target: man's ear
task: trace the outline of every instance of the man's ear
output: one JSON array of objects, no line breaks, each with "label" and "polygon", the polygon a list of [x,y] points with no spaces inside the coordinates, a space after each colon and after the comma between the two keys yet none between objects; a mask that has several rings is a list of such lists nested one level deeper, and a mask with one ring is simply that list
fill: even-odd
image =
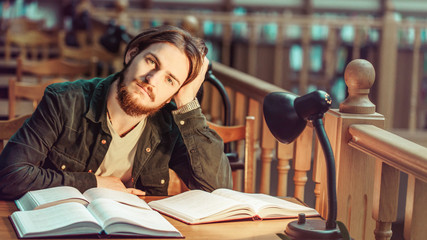
[{"label": "man's ear", "polygon": [[135,47],[133,48],[128,51],[127,52],[125,58],[125,64],[128,64],[131,59],[133,59],[138,52],[138,47]]}]

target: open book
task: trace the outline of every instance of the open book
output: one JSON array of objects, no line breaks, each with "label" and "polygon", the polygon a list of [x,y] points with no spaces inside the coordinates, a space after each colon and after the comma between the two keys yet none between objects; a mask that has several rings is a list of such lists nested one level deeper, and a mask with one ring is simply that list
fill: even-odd
[{"label": "open book", "polygon": [[[44,207],[32,210],[20,211],[16,211],[10,215],[10,219],[14,227],[19,238],[33,238],[61,236],[99,235],[118,236],[153,237],[176,237],[183,238],[182,234],[160,214],[149,207],[146,202],[131,194],[119,192],[114,190],[102,189],[104,194],[108,192],[111,194],[108,198],[101,197],[90,200],[88,204],[83,204],[78,201],[68,201],[62,200],[50,202],[48,207],[45,205],[38,205]],[[116,200],[122,194],[126,201],[135,197],[141,202],[137,208],[135,204],[124,204]],[[37,196],[40,201],[40,194],[43,191],[49,192],[53,189],[46,189],[36,194],[30,194],[27,196]],[[55,194],[51,193],[51,197],[55,199]],[[21,204],[21,206],[28,206],[28,204]],[[36,205],[42,202],[35,201]],[[59,190],[64,190],[60,186]],[[24,202],[21,197],[20,201]]]},{"label": "open book", "polygon": [[251,219],[255,220],[260,219],[287,218],[297,218],[299,213],[305,213],[307,217],[320,215],[315,209],[264,194],[254,194],[244,193],[228,189],[217,189],[211,193],[200,190],[195,190],[187,191],[171,197],[159,200],[149,202],[148,205],[160,212],[182,221],[188,224],[195,224],[216,222],[245,219]]},{"label": "open book", "polygon": [[44,208],[67,202],[75,202],[80,203],[86,206],[92,201],[96,199],[103,198],[109,199],[132,206],[146,209],[150,209],[146,202],[139,198],[138,196],[124,192],[117,191],[105,188],[93,188],[89,189],[82,194],[80,191],[73,187],[67,186],[60,186],[45,189],[30,191],[17,200],[14,201],[19,210],[24,210],[22,211]]}]

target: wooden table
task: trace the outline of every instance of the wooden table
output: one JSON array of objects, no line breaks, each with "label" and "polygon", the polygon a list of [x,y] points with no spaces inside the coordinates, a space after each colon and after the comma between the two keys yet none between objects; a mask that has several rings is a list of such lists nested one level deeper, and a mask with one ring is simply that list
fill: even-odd
[{"label": "wooden table", "polygon": [[[212,240],[219,239],[223,240],[228,239],[282,239],[275,234],[279,233],[283,233],[288,223],[296,219],[281,219],[257,221],[239,221],[194,225],[188,225],[165,215],[165,218],[175,226],[185,237],[185,239],[196,239],[200,240],[207,239]],[[13,239],[18,239],[8,217],[12,213],[17,210],[17,208],[13,201],[0,201],[0,240]],[[147,202],[160,199],[165,197],[141,197]],[[93,238],[84,238],[87,239],[98,239],[95,235]],[[159,240],[164,238],[155,238]],[[113,238],[117,240],[121,238]]]}]

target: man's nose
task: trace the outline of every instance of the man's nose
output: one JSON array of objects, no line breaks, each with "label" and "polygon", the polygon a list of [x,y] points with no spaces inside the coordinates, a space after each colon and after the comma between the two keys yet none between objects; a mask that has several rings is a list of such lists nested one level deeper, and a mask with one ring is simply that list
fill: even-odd
[{"label": "man's nose", "polygon": [[149,84],[152,78],[151,74],[149,73],[145,75],[143,79],[144,84],[145,83],[148,83]]},{"label": "man's nose", "polygon": [[161,75],[160,73],[156,71],[157,72],[152,71],[150,72],[145,76],[144,81],[145,82],[151,85],[155,85],[158,84],[159,81],[161,77],[160,75]]}]

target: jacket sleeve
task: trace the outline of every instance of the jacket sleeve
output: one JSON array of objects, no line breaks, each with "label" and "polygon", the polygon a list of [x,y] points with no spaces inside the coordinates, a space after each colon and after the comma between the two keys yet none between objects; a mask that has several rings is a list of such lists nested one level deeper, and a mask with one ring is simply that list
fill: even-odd
[{"label": "jacket sleeve", "polygon": [[200,108],[181,114],[174,114],[174,119],[182,136],[178,140],[171,158],[170,166],[179,176],[190,189],[200,189],[208,191],[212,191],[218,188],[232,188],[232,176],[229,161],[224,152],[223,147],[223,141],[219,135],[208,127],[205,116],[202,113]]},{"label": "jacket sleeve", "polygon": [[8,142],[0,155],[0,198],[7,199],[17,199],[28,191],[45,188],[64,185],[74,186],[80,190],[84,190],[89,185],[96,186],[96,179],[93,174],[82,172],[67,172],[52,168],[52,169],[42,168],[48,155],[48,154],[62,130],[63,120],[61,117],[61,107],[56,94],[47,87],[44,97],[33,114],[15,134]]}]

